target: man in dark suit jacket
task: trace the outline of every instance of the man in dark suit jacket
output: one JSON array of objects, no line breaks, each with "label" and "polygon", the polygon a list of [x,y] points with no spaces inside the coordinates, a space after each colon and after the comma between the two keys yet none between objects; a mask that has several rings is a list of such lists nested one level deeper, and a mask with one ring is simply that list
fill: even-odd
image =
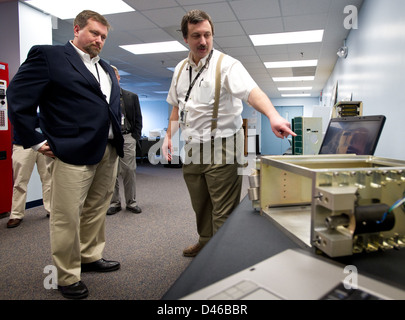
[{"label": "man in dark suit jacket", "polygon": [[[124,191],[126,205],[126,209],[131,212],[138,214],[142,212],[141,208],[137,205],[136,196],[136,175],[135,171],[136,167],[136,145],[141,136],[142,126],[142,116],[138,97],[136,94],[121,88],[121,110],[122,114],[121,121],[121,128],[124,139],[124,157],[120,159],[118,169],[118,174],[122,176]],[[117,178],[113,195],[110,206],[107,212],[107,215],[111,215],[115,214],[121,210],[121,198],[119,188],[118,176]],[[116,77],[119,83],[120,81],[120,76],[117,68],[112,66],[115,72]]]},{"label": "man in dark suit jacket", "polygon": [[[74,19],[74,39],[63,46],[34,46],[9,85],[7,97],[10,110],[10,118],[25,148],[32,148],[54,159],[51,169],[52,177],[50,227],[52,257],[58,272],[58,287],[65,298],[85,298],[88,294],[88,289],[81,279],[81,272],[92,271],[100,272],[113,271],[120,268],[119,262],[103,260],[103,251],[105,244],[105,213],[108,208],[112,195],[117,172],[118,156],[123,156],[123,139],[120,126],[120,104],[119,85],[112,68],[98,56],[103,47],[110,28],[108,21],[96,12],[85,10]],[[38,105],[41,132],[35,130]]]}]

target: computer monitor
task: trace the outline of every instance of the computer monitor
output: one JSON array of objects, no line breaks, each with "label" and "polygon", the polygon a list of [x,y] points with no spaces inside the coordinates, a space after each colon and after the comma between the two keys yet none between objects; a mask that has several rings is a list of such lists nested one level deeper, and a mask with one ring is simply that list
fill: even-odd
[{"label": "computer monitor", "polygon": [[368,155],[373,155],[385,122],[385,116],[379,115],[374,116],[349,117],[333,118],[330,121],[321,146],[320,149],[319,154],[345,154]]}]

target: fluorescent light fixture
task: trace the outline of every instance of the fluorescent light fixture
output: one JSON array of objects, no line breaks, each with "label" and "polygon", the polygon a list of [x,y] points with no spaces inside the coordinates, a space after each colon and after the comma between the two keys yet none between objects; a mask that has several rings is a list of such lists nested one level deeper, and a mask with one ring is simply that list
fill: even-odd
[{"label": "fluorescent light fixture", "polygon": [[170,71],[174,72],[175,71],[175,67],[169,67],[165,68],[168,69]]},{"label": "fluorescent light fixture", "polygon": [[285,97],[309,97],[312,95],[308,94],[283,94],[280,96]]},{"label": "fluorescent light fixture", "polygon": [[122,0],[52,0],[28,0],[24,2],[34,7],[61,19],[68,19],[75,18],[77,14],[84,10],[92,10],[97,12],[102,15],[120,13],[125,12],[136,11]]},{"label": "fluorescent light fixture", "polygon": [[178,41],[168,41],[166,42],[147,43],[141,44],[125,45],[121,45],[120,47],[136,55],[145,54],[161,53],[170,52],[174,52],[187,51],[189,50]]},{"label": "fluorescent light fixture", "polygon": [[264,63],[267,69],[268,68],[283,68],[302,67],[310,67],[317,66],[318,62],[318,60],[300,60],[298,61],[288,61],[270,62],[266,62]]},{"label": "fluorescent light fixture", "polygon": [[154,91],[154,93],[159,94],[168,94],[168,91]]},{"label": "fluorescent light fixture", "polygon": [[255,46],[276,45],[289,44],[306,43],[321,42],[323,38],[324,30],[313,30],[311,31],[288,32],[280,33],[267,34],[251,35],[249,36]]},{"label": "fluorescent light fixture", "polygon": [[312,90],[312,87],[279,87],[278,90],[281,91],[303,91]]},{"label": "fluorescent light fixture", "polygon": [[313,76],[304,76],[302,77],[274,77],[272,78],[274,82],[285,82],[306,81],[312,81],[316,78]]}]

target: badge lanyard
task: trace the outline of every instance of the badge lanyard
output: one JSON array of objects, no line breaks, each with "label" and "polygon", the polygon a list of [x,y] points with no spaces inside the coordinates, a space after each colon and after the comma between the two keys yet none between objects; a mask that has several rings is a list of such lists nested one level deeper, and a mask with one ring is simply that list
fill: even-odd
[{"label": "badge lanyard", "polygon": [[[189,68],[190,82],[189,88],[186,95],[185,100],[185,104],[186,104],[189,98],[191,91],[197,80],[207,66],[212,56],[213,52],[213,50],[212,49],[203,67],[201,68],[196,76],[193,81],[191,81],[192,77],[192,67]],[[184,110],[181,110],[180,115],[180,121],[183,122],[184,112]]]},{"label": "badge lanyard", "polygon": [[191,91],[197,80],[207,66],[210,60],[213,53],[213,51],[212,49],[207,59],[205,64],[204,65],[200,70],[192,82],[191,81],[192,73],[192,69],[190,66],[190,82],[191,82],[185,98],[185,103],[188,101]]}]

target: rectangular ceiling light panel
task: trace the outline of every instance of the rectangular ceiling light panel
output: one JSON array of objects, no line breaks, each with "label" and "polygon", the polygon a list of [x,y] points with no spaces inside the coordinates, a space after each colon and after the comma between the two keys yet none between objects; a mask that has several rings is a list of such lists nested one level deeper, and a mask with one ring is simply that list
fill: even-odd
[{"label": "rectangular ceiling light panel", "polygon": [[279,45],[288,44],[307,43],[322,42],[324,30],[313,30],[311,31],[288,32],[280,33],[265,34],[251,35],[249,36],[253,42],[254,46]]},{"label": "rectangular ceiling light panel", "polygon": [[178,41],[168,41],[166,42],[147,43],[141,44],[125,45],[121,45],[120,47],[136,55],[147,54],[159,53],[174,52],[188,51],[189,50]]},{"label": "rectangular ceiling light panel", "polygon": [[313,76],[305,76],[303,77],[274,77],[272,78],[274,82],[287,82],[304,81],[314,81],[315,77]]},{"label": "rectangular ceiling light panel", "polygon": [[283,94],[280,96],[285,97],[309,97],[312,95],[310,94]]},{"label": "rectangular ceiling light panel", "polygon": [[56,0],[27,0],[26,3],[34,7],[63,20],[75,18],[77,14],[84,10],[91,10],[103,15],[134,11],[134,9],[123,1],[121,0]]},{"label": "rectangular ceiling light panel", "polygon": [[285,68],[304,67],[310,67],[317,66],[318,62],[318,60],[300,60],[298,61],[286,61],[270,62],[266,62],[264,63],[267,69],[268,68]]},{"label": "rectangular ceiling light panel", "polygon": [[303,91],[312,90],[312,87],[279,87],[278,90],[281,91]]}]

